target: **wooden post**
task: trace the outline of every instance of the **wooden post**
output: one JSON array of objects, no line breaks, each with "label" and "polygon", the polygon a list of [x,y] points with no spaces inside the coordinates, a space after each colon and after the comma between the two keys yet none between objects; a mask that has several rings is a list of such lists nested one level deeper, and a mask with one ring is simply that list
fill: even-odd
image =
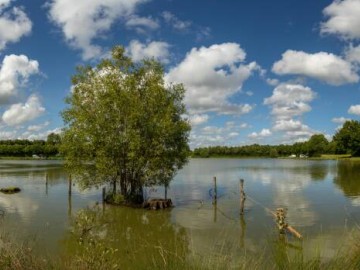
[{"label": "wooden post", "polygon": [[72,201],[71,190],[68,195],[68,216],[71,217],[72,213]]},{"label": "wooden post", "polygon": [[48,193],[48,176],[47,172],[45,177],[46,191],[46,196]]},{"label": "wooden post", "polygon": [[276,223],[277,223],[280,235],[285,233],[286,230],[290,233],[292,234],[299,239],[302,239],[302,235],[294,228],[285,222],[287,212],[286,209],[282,208],[277,208],[276,213],[272,212],[276,219]]},{"label": "wooden post", "polygon": [[245,237],[246,227],[246,223],[244,217],[244,215],[241,215],[240,218],[241,233],[240,236],[240,245],[241,247],[245,247]]},{"label": "wooden post", "polygon": [[102,201],[104,204],[106,197],[106,189],[104,186],[102,189]]},{"label": "wooden post", "polygon": [[68,181],[69,179],[68,184],[68,194],[71,195],[72,191],[72,179],[71,175],[69,175],[69,178]]},{"label": "wooden post", "polygon": [[211,203],[216,204],[217,202],[217,182],[216,177],[213,177],[213,197],[212,195],[213,202]]},{"label": "wooden post", "polygon": [[246,196],[244,190],[244,179],[240,179],[240,215],[244,215],[244,205],[246,198]]}]

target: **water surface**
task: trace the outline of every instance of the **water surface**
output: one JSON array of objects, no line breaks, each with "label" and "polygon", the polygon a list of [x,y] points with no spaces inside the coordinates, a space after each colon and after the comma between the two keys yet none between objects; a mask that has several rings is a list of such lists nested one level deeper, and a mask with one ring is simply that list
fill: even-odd
[{"label": "water surface", "polygon": [[[280,206],[288,209],[288,222],[304,236],[305,240],[301,244],[289,236],[288,241],[301,246],[305,256],[311,257],[314,250],[321,248],[321,257],[328,258],[337,252],[340,245],[352,230],[357,229],[360,222],[360,163],[353,162],[276,159],[192,159],[186,167],[180,171],[171,184],[168,194],[176,206],[171,210],[155,211],[107,206],[101,209],[105,226],[97,233],[103,238],[109,238],[114,246],[126,248],[133,244],[133,250],[152,247],[164,247],[172,251],[191,255],[226,254],[235,257],[245,252],[255,254],[279,239],[273,218],[267,209],[274,210]],[[74,248],[74,243],[70,240],[71,236],[70,230],[74,218],[81,209],[92,208],[97,204],[101,205],[101,190],[96,189],[80,191],[75,184],[72,189],[72,196],[68,195],[68,177],[63,169],[61,161],[10,161],[0,160],[0,187],[11,186],[18,186],[22,189],[21,193],[10,195],[0,194],[0,208],[6,213],[1,222],[3,231],[9,232],[19,240],[34,238],[38,249],[54,254],[64,250]],[[240,216],[239,185],[239,178],[245,179],[245,191],[248,197],[245,203],[245,216]],[[219,198],[216,207],[211,203],[213,177],[217,178]],[[163,196],[164,191],[162,187],[146,189],[146,197],[156,197]],[[149,249],[158,254],[157,248]],[[46,186],[46,174],[49,178]]]}]

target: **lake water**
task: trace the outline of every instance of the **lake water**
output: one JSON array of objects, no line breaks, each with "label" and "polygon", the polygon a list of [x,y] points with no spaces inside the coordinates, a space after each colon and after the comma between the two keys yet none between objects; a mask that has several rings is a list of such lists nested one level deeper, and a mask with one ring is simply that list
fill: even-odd
[{"label": "lake water", "polygon": [[[279,207],[288,208],[287,221],[303,235],[305,239],[301,242],[289,236],[288,240],[294,247],[294,253],[300,250],[305,257],[311,257],[315,250],[320,250],[323,258],[329,258],[335,254],[352,231],[359,230],[360,218],[360,163],[345,161],[323,161],[276,159],[192,159],[186,167],[180,171],[172,182],[168,194],[174,204],[174,208],[161,211],[153,211],[120,207],[101,206],[101,190],[95,189],[80,192],[75,183],[72,189],[72,195],[68,196],[68,178],[62,167],[62,161],[12,161],[0,160],[0,187],[17,186],[21,188],[21,193],[9,195],[0,194],[0,209],[6,212],[1,221],[2,231],[10,234],[19,241],[34,239],[35,250],[55,254],[74,248],[71,238],[70,228],[74,226],[74,218],[82,209],[91,208],[98,204],[102,214],[109,219],[104,222],[106,229],[94,221],[102,228],[101,239],[109,237],[115,246],[127,249],[130,245],[136,250],[151,250],[151,247],[163,246],[169,250],[194,255],[205,256],[209,254],[225,254],[235,260],[237,256],[244,253],[256,254],[278,240],[278,234],[273,217],[266,209],[274,210]],[[239,178],[245,179],[245,192],[248,197],[245,203],[245,215],[240,217]],[[218,187],[218,201],[215,208],[212,204],[211,195],[214,175],[216,176]],[[160,187],[146,189],[146,197],[162,197],[164,190]],[[46,174],[49,180],[46,186]]]}]

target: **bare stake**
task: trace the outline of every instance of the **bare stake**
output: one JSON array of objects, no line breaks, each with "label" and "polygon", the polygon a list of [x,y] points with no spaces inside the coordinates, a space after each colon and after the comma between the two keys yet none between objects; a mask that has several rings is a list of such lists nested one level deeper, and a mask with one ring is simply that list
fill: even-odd
[{"label": "bare stake", "polygon": [[244,215],[244,204],[246,199],[246,195],[244,191],[244,179],[240,179],[240,215]]},{"label": "bare stake", "polygon": [[213,191],[213,204],[216,204],[217,202],[217,181],[215,176],[213,179],[213,186],[214,184]]},{"label": "bare stake", "polygon": [[70,174],[69,176],[69,181],[68,185],[69,183],[68,190],[68,194],[71,195],[72,191],[72,178]]}]

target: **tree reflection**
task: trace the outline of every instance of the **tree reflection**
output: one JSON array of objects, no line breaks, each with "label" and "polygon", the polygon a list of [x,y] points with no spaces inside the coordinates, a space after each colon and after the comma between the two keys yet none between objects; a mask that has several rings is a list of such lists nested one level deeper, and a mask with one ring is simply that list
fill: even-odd
[{"label": "tree reflection", "polygon": [[64,241],[64,252],[66,256],[75,257],[79,263],[78,267],[105,269],[115,268],[116,269],[124,269],[141,268],[156,269],[172,267],[179,268],[185,264],[186,257],[188,253],[189,241],[185,229],[178,226],[174,226],[170,221],[171,215],[171,211],[147,211],[140,209],[135,209],[124,207],[108,207],[103,212],[100,206],[94,208],[82,210],[78,212],[73,221],[71,232],[68,233]]},{"label": "tree reflection", "polygon": [[360,177],[359,179],[360,171],[360,162],[342,161],[338,163],[337,170],[337,174],[335,178],[334,179],[334,183],[343,191],[346,196],[359,196],[360,194]]}]

